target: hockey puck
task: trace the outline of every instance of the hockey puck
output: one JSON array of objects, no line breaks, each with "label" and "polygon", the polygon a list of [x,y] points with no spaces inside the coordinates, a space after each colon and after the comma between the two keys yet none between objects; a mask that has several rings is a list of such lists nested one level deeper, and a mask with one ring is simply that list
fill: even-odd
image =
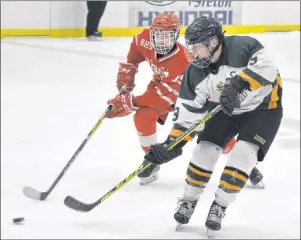
[{"label": "hockey puck", "polygon": [[18,224],[24,222],[24,218],[22,217],[18,218],[14,218],[13,221],[14,224]]}]

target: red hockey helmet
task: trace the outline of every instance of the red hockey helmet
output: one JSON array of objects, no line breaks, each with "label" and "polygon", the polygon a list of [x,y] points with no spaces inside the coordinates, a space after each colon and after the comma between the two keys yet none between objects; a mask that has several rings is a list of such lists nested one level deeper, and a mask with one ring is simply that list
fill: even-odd
[{"label": "red hockey helmet", "polygon": [[171,13],[169,14],[158,14],[155,18],[151,26],[150,31],[150,37],[152,46],[155,50],[158,53],[164,55],[170,52],[174,46],[179,36],[180,26],[181,28],[180,23],[178,18],[176,14]]}]

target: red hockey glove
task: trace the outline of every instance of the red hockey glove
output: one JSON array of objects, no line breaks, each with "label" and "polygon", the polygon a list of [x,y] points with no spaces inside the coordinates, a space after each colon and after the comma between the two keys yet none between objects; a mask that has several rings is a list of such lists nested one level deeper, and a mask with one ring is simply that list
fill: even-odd
[{"label": "red hockey glove", "polygon": [[135,75],[138,71],[137,67],[135,66],[131,63],[119,63],[119,68],[117,78],[117,87],[119,91],[124,83],[127,87],[126,90],[127,92],[131,92],[135,86],[134,82],[135,80]]},{"label": "red hockey glove", "polygon": [[123,117],[128,115],[134,111],[135,111],[140,108],[136,106],[134,106],[133,99],[134,101],[134,97],[133,95],[129,93],[126,93],[109,100],[107,103],[113,105],[113,109],[107,114],[107,118]]}]

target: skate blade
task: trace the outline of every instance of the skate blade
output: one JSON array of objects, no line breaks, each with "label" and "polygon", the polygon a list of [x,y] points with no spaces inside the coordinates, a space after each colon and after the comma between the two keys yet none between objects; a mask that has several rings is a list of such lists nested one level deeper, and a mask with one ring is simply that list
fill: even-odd
[{"label": "skate blade", "polygon": [[154,174],[147,178],[140,178],[140,184],[141,186],[149,184],[157,180],[159,176],[158,173],[154,173]]},{"label": "skate blade", "polygon": [[215,231],[211,229],[207,228],[207,238],[210,239],[214,239],[214,233]]},{"label": "skate blade", "polygon": [[177,227],[176,225],[175,231],[180,231],[182,229],[182,225],[184,224],[178,223],[177,222]]}]

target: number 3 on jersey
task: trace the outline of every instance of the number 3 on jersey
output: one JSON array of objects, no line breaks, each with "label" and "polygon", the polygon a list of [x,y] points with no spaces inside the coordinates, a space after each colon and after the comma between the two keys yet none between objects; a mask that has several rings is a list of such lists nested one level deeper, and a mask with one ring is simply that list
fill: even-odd
[{"label": "number 3 on jersey", "polygon": [[172,121],[176,121],[178,119],[179,115],[179,107],[177,107],[174,109],[174,113]]}]

